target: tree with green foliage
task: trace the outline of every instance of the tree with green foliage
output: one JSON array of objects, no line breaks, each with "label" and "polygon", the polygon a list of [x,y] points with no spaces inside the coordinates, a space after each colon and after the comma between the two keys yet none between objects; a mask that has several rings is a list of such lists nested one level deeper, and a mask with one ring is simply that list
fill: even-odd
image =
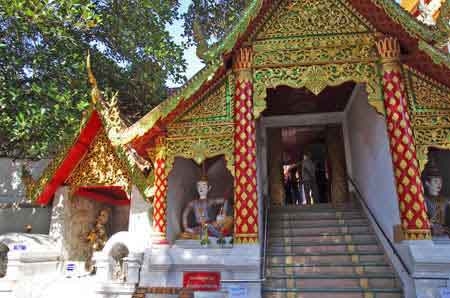
[{"label": "tree with green foliage", "polygon": [[167,96],[165,83],[168,79],[182,84],[185,65],[182,57],[183,48],[174,42],[167,29],[167,25],[178,19],[178,0],[157,1],[142,0],[0,0],[0,156],[41,158],[51,156],[67,134],[72,134],[80,128],[81,113],[89,106],[90,93],[85,66],[86,52],[90,48],[93,70],[101,88],[119,91],[119,105],[123,114],[129,123],[134,122]]},{"label": "tree with green foliage", "polygon": [[247,6],[250,0],[192,0],[187,12],[183,16],[185,23],[184,35],[187,39],[189,45],[196,45],[200,51],[203,51],[206,47],[211,46],[216,42],[222,39],[231,28],[234,23],[238,21],[240,16]]}]

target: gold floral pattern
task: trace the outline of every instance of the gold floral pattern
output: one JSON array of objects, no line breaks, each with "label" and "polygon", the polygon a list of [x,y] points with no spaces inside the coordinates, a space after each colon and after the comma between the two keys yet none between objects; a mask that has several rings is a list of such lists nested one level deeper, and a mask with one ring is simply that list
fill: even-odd
[{"label": "gold floral pattern", "polygon": [[131,180],[128,174],[125,162],[118,158],[113,147],[110,142],[103,128],[98,133],[95,140],[91,144],[86,154],[66,181],[73,190],[81,186],[98,186],[102,185],[115,186],[122,186],[126,191],[130,191]]},{"label": "gold floral pattern", "polygon": [[300,1],[283,1],[274,13],[268,23],[263,26],[260,34],[258,34],[257,39],[263,39],[304,35],[321,35],[341,33],[355,33],[373,31],[369,23],[356,13],[346,1],[339,0],[333,1],[310,0]]},{"label": "gold floral pattern", "polygon": [[344,35],[314,36],[280,39],[272,39],[255,41],[254,46],[253,68],[257,69],[262,68],[300,66],[306,66],[332,63],[337,64],[361,62],[374,62],[378,60],[378,56],[375,45],[376,41],[376,36],[371,32],[366,34]]},{"label": "gold floral pattern", "polygon": [[450,149],[450,88],[447,87],[429,78],[423,74],[410,67],[403,65],[405,75],[408,79],[407,89],[408,93],[408,108],[410,112],[412,120],[412,126],[416,144],[419,164],[422,171],[428,160],[428,153],[429,147],[433,147],[445,149]]},{"label": "gold floral pattern", "polygon": [[224,121],[232,119],[232,91],[234,87],[234,80],[232,74],[228,74],[218,85],[213,86],[212,90],[204,95],[204,96],[176,121],[175,123],[187,122]]},{"label": "gold floral pattern", "polygon": [[254,87],[255,117],[259,117],[260,113],[265,110],[266,106],[265,99],[267,95],[267,89],[276,87],[282,85],[294,88],[306,88],[317,95],[327,86],[336,86],[348,81],[352,81],[358,83],[366,83],[366,89],[368,93],[369,103],[375,107],[377,111],[384,114],[383,105],[383,96],[380,87],[380,78],[377,72],[377,66],[373,63],[349,63],[347,64],[332,64],[322,65],[302,66],[256,69],[254,72]]}]

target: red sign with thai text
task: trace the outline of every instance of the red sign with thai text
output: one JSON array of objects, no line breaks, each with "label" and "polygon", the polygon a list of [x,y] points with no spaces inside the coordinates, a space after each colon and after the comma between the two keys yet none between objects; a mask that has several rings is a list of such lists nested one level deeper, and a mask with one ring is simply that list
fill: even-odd
[{"label": "red sign with thai text", "polygon": [[183,277],[183,287],[186,288],[191,289],[195,291],[218,291],[220,288],[220,281],[221,277],[220,272],[184,272]]}]

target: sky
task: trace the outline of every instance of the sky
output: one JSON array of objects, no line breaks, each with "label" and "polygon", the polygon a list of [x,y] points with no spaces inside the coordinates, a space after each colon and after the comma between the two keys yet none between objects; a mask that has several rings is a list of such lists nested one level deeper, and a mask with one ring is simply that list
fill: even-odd
[{"label": "sky", "polygon": [[[184,51],[184,58],[187,64],[187,69],[185,73],[188,80],[199,71],[204,65],[198,58],[196,55],[196,51],[195,47],[190,47]],[[181,44],[183,40],[182,36],[183,30],[183,20],[178,20],[168,27],[170,33],[178,44]],[[187,11],[188,7],[192,0],[180,0],[181,7],[180,8],[180,13],[184,13]],[[178,87],[179,85],[173,83],[172,81],[167,82],[168,87]]]}]

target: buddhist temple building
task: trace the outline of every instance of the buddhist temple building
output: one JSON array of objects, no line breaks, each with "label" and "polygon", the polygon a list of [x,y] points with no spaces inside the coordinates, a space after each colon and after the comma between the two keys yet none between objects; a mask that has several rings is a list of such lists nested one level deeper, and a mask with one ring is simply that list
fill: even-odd
[{"label": "buddhist temple building", "polygon": [[[70,276],[95,275],[95,297],[249,297],[253,298],[328,297],[345,298],[448,297],[450,269],[450,57],[448,51],[450,32],[450,1],[401,1],[401,5],[391,0],[251,0],[242,16],[225,37],[200,54],[206,66],[182,87],[131,126],[126,126],[120,118],[115,98],[104,98],[91,71],[92,103],[85,115],[79,132],[36,181],[28,176],[28,195],[35,203],[53,207],[48,241],[53,241],[52,262],[60,263],[59,270]],[[25,257],[10,248],[7,274],[0,281],[0,295],[3,282],[22,279],[34,255]],[[432,22],[422,8],[428,5]]]}]

